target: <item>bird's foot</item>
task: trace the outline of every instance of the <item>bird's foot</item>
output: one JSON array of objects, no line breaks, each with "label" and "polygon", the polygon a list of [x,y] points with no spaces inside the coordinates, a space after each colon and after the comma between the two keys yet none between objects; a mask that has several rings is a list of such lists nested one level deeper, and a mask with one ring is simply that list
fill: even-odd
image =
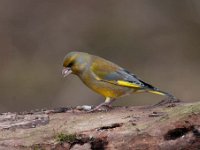
[{"label": "bird's foot", "polygon": [[[114,99],[111,100],[111,98],[107,97],[105,101],[105,102],[102,103],[97,106],[89,111],[87,112],[93,112],[98,110],[103,111],[108,111],[112,109],[112,103],[116,100]],[[99,108],[105,108],[103,110]]]},{"label": "bird's foot", "polygon": [[181,100],[174,97],[168,97],[155,104],[150,106],[150,107],[147,108],[155,108],[155,107],[167,105],[167,107],[173,107],[177,105],[175,104],[181,102]]}]

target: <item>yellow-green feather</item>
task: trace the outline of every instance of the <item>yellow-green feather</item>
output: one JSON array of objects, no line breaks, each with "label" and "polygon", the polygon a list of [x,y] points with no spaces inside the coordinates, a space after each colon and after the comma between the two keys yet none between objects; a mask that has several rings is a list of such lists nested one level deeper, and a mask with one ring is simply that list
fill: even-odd
[{"label": "yellow-green feather", "polygon": [[135,88],[140,88],[140,86],[134,83],[126,82],[128,81],[118,80],[117,83],[121,86],[123,86]]}]

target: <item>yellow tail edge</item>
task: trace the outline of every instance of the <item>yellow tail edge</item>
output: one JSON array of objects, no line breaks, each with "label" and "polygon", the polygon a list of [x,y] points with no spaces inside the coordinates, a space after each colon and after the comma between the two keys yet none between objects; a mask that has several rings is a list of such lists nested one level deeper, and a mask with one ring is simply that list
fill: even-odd
[{"label": "yellow tail edge", "polygon": [[150,90],[147,92],[151,93],[164,96],[167,96],[171,99],[178,99],[176,97],[166,92],[153,90]]},{"label": "yellow tail edge", "polygon": [[151,93],[164,96],[167,95],[165,93],[157,91],[149,91],[147,92]]}]

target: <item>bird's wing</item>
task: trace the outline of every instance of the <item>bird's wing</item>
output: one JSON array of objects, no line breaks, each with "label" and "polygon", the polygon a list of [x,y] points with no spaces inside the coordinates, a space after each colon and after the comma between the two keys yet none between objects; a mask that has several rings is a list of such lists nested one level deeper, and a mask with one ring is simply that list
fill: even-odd
[{"label": "bird's wing", "polygon": [[136,88],[142,88],[146,89],[146,88],[150,89],[154,89],[154,87],[144,82],[138,78],[133,74],[122,68],[110,62],[106,61],[102,61],[98,63],[93,63],[91,66],[91,70],[94,77],[98,80],[99,80],[110,83],[121,86]]}]

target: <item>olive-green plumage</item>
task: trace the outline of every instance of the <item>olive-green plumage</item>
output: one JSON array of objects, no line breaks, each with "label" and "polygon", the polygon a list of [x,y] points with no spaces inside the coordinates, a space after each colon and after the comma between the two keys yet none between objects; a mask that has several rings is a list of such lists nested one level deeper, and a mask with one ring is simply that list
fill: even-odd
[{"label": "olive-green plumage", "polygon": [[135,92],[148,92],[161,95],[164,95],[173,96],[165,92],[163,92],[156,88],[146,83],[138,78],[133,74],[121,67],[109,61],[97,56],[82,52],[70,52],[65,56],[63,64],[64,69],[63,70],[63,75],[67,75],[71,73],[77,75],[83,82],[86,85],[91,89],[105,97],[106,97],[106,101],[98,106],[98,108],[103,105],[109,104],[115,99],[119,97],[131,94]]}]

